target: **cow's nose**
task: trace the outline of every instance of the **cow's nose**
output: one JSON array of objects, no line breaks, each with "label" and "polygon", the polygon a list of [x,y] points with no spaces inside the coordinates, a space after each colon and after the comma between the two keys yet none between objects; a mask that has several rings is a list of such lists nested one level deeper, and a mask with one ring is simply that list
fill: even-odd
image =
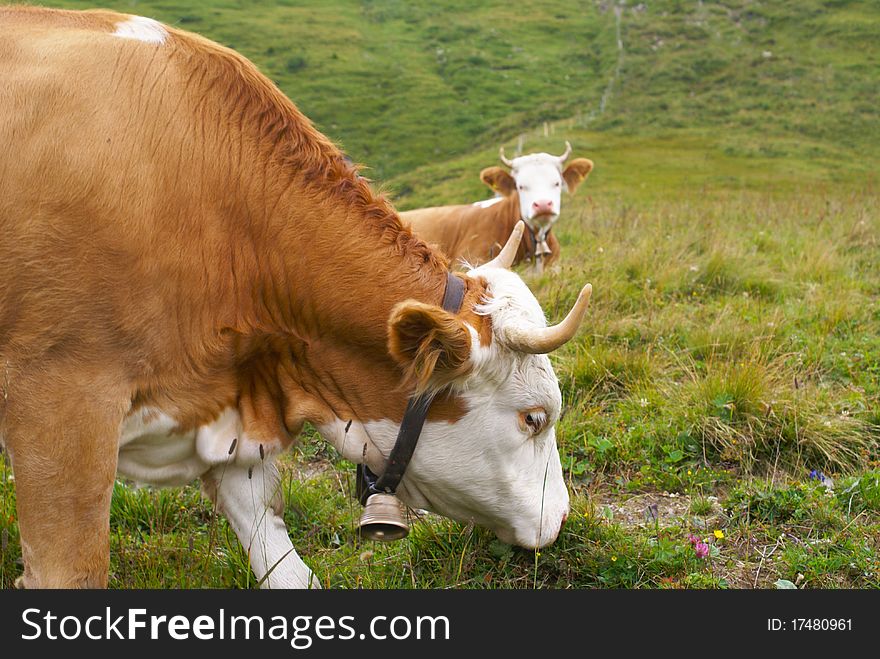
[{"label": "cow's nose", "polygon": [[538,200],[533,202],[532,207],[535,214],[553,213],[553,200]]}]

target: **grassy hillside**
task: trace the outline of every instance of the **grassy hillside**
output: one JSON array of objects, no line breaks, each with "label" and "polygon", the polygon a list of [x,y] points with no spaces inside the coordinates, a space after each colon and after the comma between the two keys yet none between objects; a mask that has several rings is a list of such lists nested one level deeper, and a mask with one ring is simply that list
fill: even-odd
[{"label": "grassy hillside", "polygon": [[[816,179],[863,177],[876,169],[880,140],[876,111],[880,98],[880,46],[876,37],[880,6],[870,0],[804,0],[795,6],[785,1],[728,0],[724,2],[665,0],[624,4],[619,19],[622,52],[618,50],[616,4],[608,0],[568,4],[535,0],[472,2],[313,0],[213,0],[195,3],[164,0],[70,0],[40,4],[77,8],[104,7],[150,16],[228,44],[252,59],[329,135],[342,143],[354,158],[370,166],[375,179],[397,183],[403,192],[430,186],[462,170],[457,160],[476,153],[492,162],[499,143],[561,119],[554,141],[527,140],[527,148],[547,146],[557,151],[572,129],[578,148],[603,149],[606,141],[638,152],[643,141],[659,140],[667,150],[682,133],[697,150],[739,162],[756,158],[760,170],[778,167]],[[442,166],[410,178],[405,174],[433,162]],[[605,90],[609,90],[604,113],[599,112]],[[791,169],[783,160],[796,160],[800,166]]]},{"label": "grassy hillside", "polygon": [[[560,151],[565,138],[598,162],[592,181],[598,193],[653,194],[655,190],[747,187],[772,189],[860,183],[876,175],[880,150],[880,124],[878,120],[880,48],[874,36],[880,23],[880,4],[868,2],[824,2],[812,0],[798,4],[736,0],[727,2],[647,2],[625,8],[619,15],[621,49],[604,38],[593,42],[602,49],[602,89],[606,99],[602,113],[602,97],[590,88],[587,102],[559,93],[558,105],[568,104],[566,119],[550,122],[551,137],[541,122],[521,121],[514,131],[500,134],[509,151],[522,142],[525,151]],[[485,195],[475,175],[481,167],[496,162],[497,146],[492,135],[468,154],[397,175],[393,180],[403,208],[438,202],[464,188],[471,195]],[[611,2],[591,4],[582,14],[594,9],[607,34],[615,31]]]},{"label": "grassy hillside", "polygon": [[[430,517],[416,524],[410,539],[389,546],[357,542],[354,526],[360,508],[352,503],[353,469],[311,433],[283,466],[287,521],[294,544],[329,587],[770,587],[780,578],[804,587],[880,587],[880,201],[878,197],[880,53],[880,4],[869,0],[683,1],[553,3],[379,2],[125,2],[57,2],[56,6],[107,6],[154,17],[210,36],[250,56],[324,130],[390,188],[401,208],[488,197],[476,174],[496,161],[498,146],[560,152],[566,139],[597,165],[581,192],[565,199],[558,231],[563,250],[560,267],[538,278],[522,270],[550,318],[559,318],[585,280],[595,285],[592,307],[582,335],[552,357],[566,401],[558,442],[575,509],[558,543],[538,553],[504,546],[485,531]],[[230,531],[192,487],[166,492],[118,485],[113,510],[113,586],[254,586],[244,555]],[[0,460],[0,526],[7,539],[0,564],[0,585],[8,586],[20,571],[11,472]],[[708,541],[710,555],[697,557],[688,535]]]},{"label": "grassy hillside", "polygon": [[360,2],[351,0],[259,1],[215,0],[197,3],[123,0],[109,2],[72,0],[39,4],[74,8],[103,7],[150,16],[181,28],[196,31],[241,51],[271,77],[326,134],[341,142],[354,158],[370,165],[376,178],[384,178],[435,160],[444,160],[470,151],[474,145],[537,121],[566,117],[595,96],[604,83],[603,72],[613,65],[613,16],[602,14],[591,6],[581,13],[565,8],[546,13],[541,3],[530,0],[517,4],[516,12],[505,2],[472,3],[461,0],[454,2]]}]

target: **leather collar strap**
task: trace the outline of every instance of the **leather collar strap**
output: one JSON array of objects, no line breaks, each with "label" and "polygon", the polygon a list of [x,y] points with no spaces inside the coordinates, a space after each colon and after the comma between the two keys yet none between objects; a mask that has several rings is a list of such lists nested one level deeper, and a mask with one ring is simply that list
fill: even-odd
[{"label": "leather collar strap", "polygon": [[[546,246],[546,240],[552,230],[552,226],[548,228],[539,242],[538,238],[538,234],[529,223],[524,223],[528,231],[528,236],[532,239],[527,241],[527,246],[525,252],[526,260],[533,260],[537,261],[538,258],[543,258],[549,251],[549,247]],[[542,244],[547,251],[542,251],[539,255],[538,251]]]},{"label": "leather collar strap", "polygon": [[526,260],[530,261],[537,257],[537,245],[538,247],[537,237],[533,229],[530,224],[526,223],[525,224],[528,234],[531,240],[527,240],[527,246],[525,253]]},{"label": "leather collar strap", "polygon": [[455,276],[451,273],[447,273],[447,284],[442,304],[442,308],[446,311],[455,314],[460,311],[465,292],[465,288],[464,283],[461,278]]},{"label": "leather collar strap", "polygon": [[[430,394],[410,397],[395,444],[391,451],[383,474],[377,477],[365,464],[361,464],[357,474],[357,496],[361,503],[365,504],[368,497],[376,493],[394,494],[412,457],[427,416],[432,400]],[[441,308],[451,313],[457,313],[461,308],[466,288],[461,278],[455,276],[451,273],[447,273],[447,284]]]}]

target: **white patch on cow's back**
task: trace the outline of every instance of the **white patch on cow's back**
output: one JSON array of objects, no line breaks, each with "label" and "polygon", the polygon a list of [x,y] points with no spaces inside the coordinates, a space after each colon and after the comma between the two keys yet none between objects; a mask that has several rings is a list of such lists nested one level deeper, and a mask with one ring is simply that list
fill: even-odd
[{"label": "white patch on cow's back", "polygon": [[117,23],[117,29],[113,34],[118,37],[137,40],[149,43],[162,44],[167,40],[168,33],[164,26],[154,19],[138,16],[133,16],[125,21]]},{"label": "white patch on cow's back", "polygon": [[496,196],[496,197],[489,199],[475,202],[471,205],[482,208],[487,208],[492,206],[504,200],[504,196]]}]

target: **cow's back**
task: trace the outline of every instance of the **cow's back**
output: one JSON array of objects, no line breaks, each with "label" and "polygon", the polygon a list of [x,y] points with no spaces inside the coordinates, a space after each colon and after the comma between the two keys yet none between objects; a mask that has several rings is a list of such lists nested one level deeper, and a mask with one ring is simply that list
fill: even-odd
[{"label": "cow's back", "polygon": [[451,261],[463,256],[474,236],[473,220],[477,219],[479,209],[470,204],[466,204],[416,209],[399,213],[401,221],[412,229],[415,234],[427,243],[437,246]]},{"label": "cow's back", "polygon": [[[116,36],[115,31],[131,17],[104,11],[79,13],[24,8],[0,10],[0,27],[5,37],[0,43],[0,141],[6,148],[0,155],[0,221],[6,234],[47,238],[47,225],[63,216],[67,222],[52,227],[56,233],[85,232],[103,231],[102,223],[115,213],[123,221],[145,221],[154,214],[156,197],[174,187],[187,185],[184,179],[169,185],[175,158],[161,152],[162,146],[180,143],[180,133],[185,132],[187,111],[178,67],[174,64],[165,45]],[[180,111],[176,116],[168,110],[173,104]],[[117,234],[124,225],[114,225]]]},{"label": "cow's back", "polygon": [[133,362],[161,352],[166,337],[181,335],[171,327],[175,298],[221,283],[206,281],[202,265],[193,258],[195,245],[200,255],[223,251],[224,240],[206,219],[218,213],[207,189],[222,186],[219,162],[201,146],[193,97],[188,92],[175,35],[155,22],[106,11],[78,13],[26,8],[0,9],[0,143],[5,147],[0,155],[0,357],[71,349],[86,342],[104,345],[108,354],[126,352]]},{"label": "cow's back", "polygon": [[[520,217],[518,197],[513,195],[482,203],[424,208],[400,213],[401,220],[410,227],[416,235],[430,244],[436,245],[451,261],[461,261],[476,265],[488,261],[504,243]],[[524,252],[521,245],[520,253]]]}]

